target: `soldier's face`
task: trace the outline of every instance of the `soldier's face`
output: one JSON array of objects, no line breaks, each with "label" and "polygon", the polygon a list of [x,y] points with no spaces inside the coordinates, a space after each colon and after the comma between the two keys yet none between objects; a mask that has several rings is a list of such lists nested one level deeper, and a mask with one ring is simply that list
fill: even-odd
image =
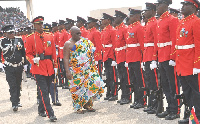
[{"label": "soldier's face", "polygon": [[40,33],[44,32],[43,31],[43,23],[35,23],[34,26],[36,31]]},{"label": "soldier's face", "polygon": [[157,11],[158,16],[159,15],[162,15],[163,13],[163,9],[165,5],[164,3],[158,3],[156,7]]},{"label": "soldier's face", "polygon": [[184,3],[182,7],[181,12],[183,15],[190,15],[188,14],[192,13],[194,6],[193,4],[188,3]]},{"label": "soldier's face", "polygon": [[6,37],[10,39],[13,39],[15,35],[15,32],[13,30],[12,32],[8,32],[6,33]]},{"label": "soldier's face", "polygon": [[83,26],[83,23],[79,21],[76,23],[77,28],[78,27],[79,28]]},{"label": "soldier's face", "polygon": [[148,10],[144,12],[144,14],[145,18],[150,19],[152,16],[152,11],[154,10]]}]

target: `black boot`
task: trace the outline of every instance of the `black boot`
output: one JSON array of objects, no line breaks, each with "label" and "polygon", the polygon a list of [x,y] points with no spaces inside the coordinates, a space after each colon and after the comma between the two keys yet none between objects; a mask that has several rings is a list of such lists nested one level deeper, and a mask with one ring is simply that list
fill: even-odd
[{"label": "black boot", "polygon": [[167,112],[169,111],[165,111],[161,113],[158,113],[157,117],[162,118],[164,118],[171,113]]}]

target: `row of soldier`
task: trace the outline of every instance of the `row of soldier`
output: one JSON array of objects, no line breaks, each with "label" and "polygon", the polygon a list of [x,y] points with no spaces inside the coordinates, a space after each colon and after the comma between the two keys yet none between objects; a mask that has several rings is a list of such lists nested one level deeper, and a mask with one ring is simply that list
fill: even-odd
[{"label": "row of soldier", "polygon": [[[167,120],[172,120],[180,117],[180,108],[178,107],[181,102],[174,97],[180,93],[179,83],[181,83],[184,96],[190,111],[195,106],[197,120],[200,119],[200,110],[199,105],[200,101],[198,77],[198,73],[200,73],[199,54],[199,18],[195,15],[200,5],[197,0],[184,0],[182,10],[182,14],[186,17],[180,20],[168,12],[168,6],[173,2],[170,0],[158,0],[158,3],[146,3],[146,9],[142,11],[134,9],[129,9],[129,16],[120,11],[116,10],[114,17],[104,13],[100,25],[97,24],[98,20],[89,16],[87,21],[81,17],[77,17],[76,25],[81,29],[81,36],[87,38],[92,41],[96,49],[94,56],[100,75],[102,76],[103,65],[105,69],[107,92],[104,100],[113,101],[118,100],[118,91],[120,88],[122,92],[121,99],[117,101],[120,105],[127,104],[132,102],[132,92],[134,92],[134,100],[130,107],[135,109],[144,108],[144,111],[150,114],[155,114],[160,118],[164,118]],[[52,33],[43,33],[43,30],[47,32],[51,32],[50,25],[45,24],[43,28],[43,23],[44,18],[40,16],[32,21],[36,32],[26,36],[27,37],[22,36],[26,50],[26,57],[32,66],[31,67],[31,72],[35,77],[37,82],[47,81],[51,80],[50,76],[54,73],[52,70],[54,68],[56,80],[59,84],[63,84],[64,88],[68,89],[63,60],[63,49],[65,42],[69,40],[71,36],[69,29],[74,25],[74,21],[70,19],[63,20],[59,20],[59,25],[55,22],[52,23]],[[39,85],[39,90],[43,96],[39,92],[40,100],[38,111],[41,116],[49,115],[51,121],[55,121],[57,118],[55,117],[47,96],[43,95],[49,94],[41,88],[46,86]],[[160,90],[163,90],[168,104],[166,111],[162,112],[162,110],[158,113],[159,102],[156,98]],[[43,66],[39,60],[49,59],[53,60],[53,65],[48,68]],[[189,122],[189,114],[187,113],[183,120],[179,121],[180,124]],[[41,42],[45,44],[39,44],[39,48],[44,48],[35,50],[37,42]],[[53,95],[57,90],[57,86],[53,84]],[[141,16],[145,22],[145,26],[141,26]],[[148,103],[147,108],[145,108],[147,100],[144,96],[148,96]],[[40,75],[49,77],[48,79],[44,79]],[[156,12],[159,17],[157,20],[155,16]],[[159,67],[159,72],[160,76],[156,75]],[[175,9],[172,13],[179,13]],[[55,103],[60,101],[53,99]],[[87,29],[88,30],[83,26],[87,25]],[[126,26],[124,22],[126,18]],[[51,47],[55,45],[55,49]],[[48,61],[45,62],[50,64]]]}]

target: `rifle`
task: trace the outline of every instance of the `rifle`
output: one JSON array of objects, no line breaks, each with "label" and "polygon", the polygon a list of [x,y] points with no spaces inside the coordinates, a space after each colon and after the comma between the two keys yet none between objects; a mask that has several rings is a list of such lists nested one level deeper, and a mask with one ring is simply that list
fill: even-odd
[{"label": "rifle", "polygon": [[187,119],[190,114],[189,106],[188,105],[185,98],[184,94],[183,93],[181,94],[175,94],[174,98],[175,96],[175,99],[179,99],[180,101],[180,105],[177,107],[181,108],[183,104],[184,106],[185,104],[184,115],[183,119]]},{"label": "rifle", "polygon": [[158,106],[156,111],[156,115],[158,115],[158,114],[163,112],[164,111],[163,102],[164,97],[163,96],[163,90],[161,86],[160,86],[158,90],[154,91],[153,92],[156,97],[153,101],[153,104],[156,104],[157,102]]}]

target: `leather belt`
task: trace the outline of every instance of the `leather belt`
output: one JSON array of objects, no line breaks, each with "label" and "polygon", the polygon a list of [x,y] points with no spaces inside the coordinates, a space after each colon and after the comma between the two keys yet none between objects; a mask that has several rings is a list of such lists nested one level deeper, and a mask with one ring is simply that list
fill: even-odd
[{"label": "leather belt", "polygon": [[[40,59],[41,60],[50,59],[51,61],[52,57],[51,55],[45,55],[41,54],[39,55]],[[34,57],[36,57],[35,55]]]},{"label": "leather belt", "polygon": [[171,46],[172,45],[172,41],[164,43],[157,43],[157,46],[160,47]]},{"label": "leather belt", "polygon": [[122,46],[124,47],[115,48],[115,51],[120,51],[127,48],[125,47],[127,46]]},{"label": "leather belt", "polygon": [[22,60],[20,63],[16,64],[11,63],[7,61],[4,62],[4,63],[9,66],[16,67],[23,65],[23,64]]},{"label": "leather belt", "polygon": [[103,44],[101,45],[105,48],[108,47],[112,47],[112,44],[105,45]]},{"label": "leather belt", "polygon": [[138,43],[136,44],[127,44],[127,47],[137,47],[141,45]]},{"label": "leather belt", "polygon": [[180,50],[183,49],[187,49],[194,48],[196,46],[193,44],[189,45],[180,45],[182,46],[176,45],[175,48]]},{"label": "leather belt", "polygon": [[144,43],[144,47],[153,47],[154,45],[154,43]]}]

